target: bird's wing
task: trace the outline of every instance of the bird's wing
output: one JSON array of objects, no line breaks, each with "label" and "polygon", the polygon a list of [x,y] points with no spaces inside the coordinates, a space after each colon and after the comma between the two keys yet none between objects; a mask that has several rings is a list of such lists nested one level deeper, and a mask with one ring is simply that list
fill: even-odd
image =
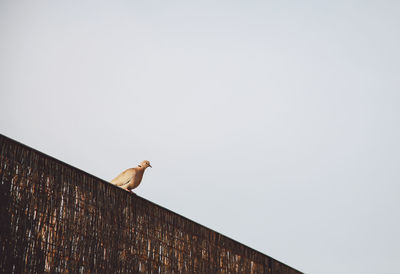
[{"label": "bird's wing", "polygon": [[128,183],[135,174],[135,170],[132,168],[130,169],[128,169],[123,172],[111,181],[111,183],[117,186],[121,186]]}]

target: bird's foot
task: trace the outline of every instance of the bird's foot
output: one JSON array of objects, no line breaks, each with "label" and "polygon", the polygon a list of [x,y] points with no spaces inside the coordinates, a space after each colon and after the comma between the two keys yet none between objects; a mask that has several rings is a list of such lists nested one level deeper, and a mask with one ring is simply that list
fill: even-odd
[{"label": "bird's foot", "polygon": [[134,192],[128,189],[125,189],[126,191],[134,195],[136,195]]}]

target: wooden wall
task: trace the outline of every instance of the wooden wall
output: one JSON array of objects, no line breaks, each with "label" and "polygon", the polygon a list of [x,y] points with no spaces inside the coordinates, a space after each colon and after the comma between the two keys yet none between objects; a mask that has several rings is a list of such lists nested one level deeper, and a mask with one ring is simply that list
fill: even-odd
[{"label": "wooden wall", "polygon": [[96,177],[10,139],[0,134],[0,219],[1,239],[0,254],[0,271],[6,273],[179,273],[283,273],[292,274],[300,272],[265,255],[175,213],[138,196],[130,194]]}]

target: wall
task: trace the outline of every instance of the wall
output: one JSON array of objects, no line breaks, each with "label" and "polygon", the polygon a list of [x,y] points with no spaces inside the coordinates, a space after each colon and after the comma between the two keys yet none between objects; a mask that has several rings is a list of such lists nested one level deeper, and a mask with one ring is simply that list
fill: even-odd
[{"label": "wall", "polygon": [[100,272],[105,273],[284,273],[292,274],[300,272],[265,255],[138,196],[130,194],[98,178],[1,135],[0,136],[0,201],[1,207],[0,216],[1,242],[0,271],[7,273],[41,273],[45,272],[82,273]]}]

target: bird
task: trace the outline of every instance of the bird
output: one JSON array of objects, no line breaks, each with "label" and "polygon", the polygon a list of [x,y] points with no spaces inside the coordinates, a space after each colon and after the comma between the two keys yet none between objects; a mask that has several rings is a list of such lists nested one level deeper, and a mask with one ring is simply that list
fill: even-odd
[{"label": "bird", "polygon": [[153,168],[152,167],[149,161],[145,160],[144,160],[136,167],[127,169],[120,174],[111,181],[111,184],[115,185],[122,188],[129,192],[134,189],[138,187],[142,180],[144,172],[147,167]]}]

